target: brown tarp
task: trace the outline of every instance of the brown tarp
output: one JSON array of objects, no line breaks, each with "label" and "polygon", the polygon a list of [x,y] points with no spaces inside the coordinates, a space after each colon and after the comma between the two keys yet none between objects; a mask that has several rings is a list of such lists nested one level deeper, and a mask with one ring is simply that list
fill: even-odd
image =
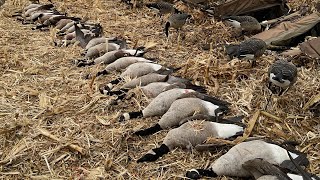
[{"label": "brown tarp", "polygon": [[313,58],[320,58],[320,37],[313,39],[305,42],[301,44],[300,43],[300,48],[303,53]]},{"label": "brown tarp", "polygon": [[277,6],[283,9],[284,9],[285,1],[283,0],[233,0],[217,6],[214,11],[215,15],[219,16],[238,15],[247,14],[265,9],[266,9]]},{"label": "brown tarp", "polygon": [[314,13],[309,15],[302,18],[295,22],[291,22],[287,21],[281,23],[273,28],[270,29],[266,31],[260,33],[252,37],[257,38],[264,40],[267,44],[278,45],[285,45],[285,42],[288,41],[293,38],[305,33],[311,29],[315,26],[320,22],[320,13]]}]

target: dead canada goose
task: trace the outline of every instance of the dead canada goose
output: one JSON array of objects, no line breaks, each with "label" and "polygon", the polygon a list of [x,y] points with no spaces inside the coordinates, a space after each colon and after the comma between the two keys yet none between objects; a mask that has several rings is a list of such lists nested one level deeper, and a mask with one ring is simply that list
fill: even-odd
[{"label": "dead canada goose", "polygon": [[107,67],[103,70],[98,72],[96,75],[97,76],[105,75],[115,71],[119,71],[124,69],[131,65],[131,64],[143,62],[153,62],[153,61],[140,57],[123,57],[118,59],[112,63],[106,66]]},{"label": "dead canada goose", "polygon": [[102,37],[98,37],[96,38],[95,38],[89,41],[85,48],[86,50],[99,44],[108,42],[111,43],[115,43],[119,45],[120,45],[121,49],[126,49],[126,40],[121,38],[115,37],[108,37],[110,38]]},{"label": "dead canada goose", "polygon": [[[252,140],[254,141],[243,142],[232,147],[227,153],[223,155],[210,165],[210,169],[194,169],[187,172],[186,177],[193,179],[198,179],[202,176],[207,176],[211,177],[222,176],[247,177],[251,175],[243,166],[247,161],[259,158],[264,160],[270,163],[281,167],[294,172],[297,171],[289,157],[286,149],[280,146],[275,144],[269,143],[259,140]],[[289,152],[293,158],[295,162],[301,166],[305,166],[309,164],[308,160],[306,157],[306,155],[294,150],[289,150]]]},{"label": "dead canada goose", "polygon": [[68,24],[72,22],[75,22],[71,19],[62,19],[56,24],[55,28],[59,30],[60,30]]},{"label": "dead canada goose", "polygon": [[[166,81],[167,82],[153,82],[140,87],[140,88],[145,96],[149,98],[154,98],[158,96],[161,93],[167,90],[174,88],[185,88],[186,86],[185,84],[177,82],[177,83]],[[103,90],[102,88],[99,89],[102,94],[105,94],[111,96],[117,95],[117,99],[115,100],[121,100],[126,97],[126,95],[130,89],[131,88],[121,88],[118,90],[114,91],[110,91],[110,87],[109,89],[106,85]],[[201,92],[204,92],[205,90],[203,87],[194,85],[191,87],[190,85],[189,87]]]},{"label": "dead canada goose", "polygon": [[102,27],[100,26],[96,26],[98,27],[94,30],[96,31],[91,31],[92,33],[83,34],[85,33],[78,27],[77,22],[75,25],[74,23],[76,38],[76,40],[80,42],[80,46],[83,48],[85,48],[89,41],[97,37],[101,36],[102,31]]},{"label": "dead canada goose", "polygon": [[234,138],[238,136],[243,134],[244,127],[234,124],[229,124],[213,122],[196,120],[197,121],[190,121],[184,124],[177,128],[170,130],[165,137],[163,142],[159,148],[156,148],[149,151],[144,156],[137,160],[138,163],[145,162],[149,162],[157,160],[158,158],[171,151],[178,147],[186,149],[190,149],[206,141],[209,137],[213,137],[223,139],[227,139]]},{"label": "dead canada goose", "polygon": [[74,26],[75,22],[76,21],[71,21],[73,22],[70,22],[60,29],[61,30],[57,32],[57,35],[61,34],[65,34],[65,33],[70,27]]},{"label": "dead canada goose", "polygon": [[226,49],[226,51],[230,59],[237,58],[241,59],[252,60],[252,65],[253,67],[256,63],[256,59],[263,55],[267,47],[266,43],[263,40],[255,38],[252,38],[245,40],[239,44],[235,44],[225,45]]},{"label": "dead canada goose", "polygon": [[[171,70],[167,70],[169,71],[160,71],[142,76],[138,78],[133,79],[130,81],[122,85],[119,90],[115,91],[110,89],[114,86],[111,84],[109,84],[102,88],[100,88],[100,93],[112,96],[117,94],[119,100],[123,99],[129,90],[138,86],[141,86],[141,89],[145,95],[149,98],[153,98],[158,96],[161,93],[168,90],[176,88],[185,88],[194,90],[200,93],[206,93],[206,92],[205,88],[200,86],[195,85],[194,86],[190,80],[170,75],[173,71]],[[118,96],[119,94],[122,96]]]},{"label": "dead canada goose", "polygon": [[44,4],[46,5],[42,5],[27,9],[22,15],[23,19],[24,18],[31,16],[31,14],[32,14],[39,11],[52,10],[50,9],[54,8],[53,4]]},{"label": "dead canada goose", "polygon": [[[77,21],[76,23],[78,28],[79,27],[81,29],[91,30],[92,31],[94,29],[101,29],[101,30],[103,29],[101,25],[98,23],[89,23],[87,22],[83,23],[79,21],[79,22]],[[75,28],[74,24],[68,28],[65,32],[66,33],[58,32],[59,37],[60,36],[62,36],[69,33],[75,32],[76,29]],[[83,21],[82,19],[81,21]],[[101,32],[102,34],[102,31]]]},{"label": "dead canada goose", "polygon": [[281,88],[281,90],[279,94],[280,95],[287,89],[293,85],[296,82],[297,78],[297,67],[292,63],[285,60],[277,60],[271,65],[268,72],[269,80],[269,87],[273,84]]},{"label": "dead canada goose", "polygon": [[178,69],[175,69],[167,68],[161,65],[155,63],[147,62],[141,62],[141,61],[137,63],[134,63],[128,66],[125,71],[121,73],[121,75],[117,78],[109,82],[106,87],[110,89],[107,90],[111,90],[112,89],[114,85],[119,84],[123,79],[123,78],[127,77],[131,79],[141,77],[141,76],[153,73],[165,74],[169,74],[177,70]]},{"label": "dead canada goose", "polygon": [[192,16],[188,14],[183,13],[181,14],[172,14],[169,18],[166,24],[165,23],[165,28],[164,30],[167,37],[169,36],[169,28],[172,27],[176,29],[177,31],[178,32],[186,22],[187,20],[188,19],[192,17]]},{"label": "dead canada goose", "polygon": [[[116,50],[108,52],[101,56],[93,60],[78,60],[78,62],[76,63],[78,67],[88,66],[98,64],[110,64],[123,57],[142,57],[145,53],[145,52],[142,47],[141,50],[128,49],[124,49]],[[111,73],[106,70],[102,70],[104,71],[99,71],[96,75],[96,76],[105,75],[109,73]]]},{"label": "dead canada goose", "polygon": [[184,123],[184,119],[192,116],[196,113],[204,115],[217,117],[223,115],[229,110],[228,106],[222,105],[223,102],[219,103],[216,98],[212,98],[208,96],[203,99],[195,98],[187,98],[179,99],[173,102],[168,110],[161,118],[158,123],[146,129],[140,130],[134,133],[137,135],[144,136],[148,135],[153,134],[164,129],[168,129],[173,127],[178,126]]},{"label": "dead canada goose", "polygon": [[[190,97],[196,97],[200,99],[205,99],[207,96],[196,91],[192,89],[191,89],[172,88],[174,89],[167,90],[159,94],[156,98],[152,100],[144,110],[135,112],[124,113],[124,114],[120,116],[120,121],[132,119],[131,118],[145,117],[160,116],[161,116],[167,112],[171,105],[175,100]],[[217,103],[220,103],[224,101],[222,101],[217,99]],[[224,105],[229,105],[229,103],[225,102]],[[212,99],[215,97],[211,97]]]},{"label": "dead canada goose", "polygon": [[84,57],[87,59],[91,59],[96,58],[106,53],[107,52],[113,51],[121,49],[120,45],[113,43],[100,43],[102,44],[97,44],[97,45],[90,48],[83,53]]},{"label": "dead canada goose", "polygon": [[74,17],[70,17],[63,15],[55,15],[57,16],[53,16],[43,22],[43,24],[38,25],[34,28],[32,29],[41,29],[47,27],[54,26],[62,19],[70,19],[76,21],[78,21],[82,19],[80,18]]},{"label": "dead canada goose", "polygon": [[222,17],[222,20],[226,21],[229,24],[235,28],[243,34],[245,32],[251,33],[260,32],[261,30],[261,26],[260,24],[254,17],[250,16],[225,16],[227,17]]}]

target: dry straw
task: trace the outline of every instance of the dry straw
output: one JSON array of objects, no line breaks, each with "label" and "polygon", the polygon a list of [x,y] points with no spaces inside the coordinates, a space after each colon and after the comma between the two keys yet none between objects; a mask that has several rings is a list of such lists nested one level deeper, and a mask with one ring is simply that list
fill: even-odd
[{"label": "dry straw", "polygon": [[[159,117],[135,120],[119,123],[117,118],[121,112],[136,111],[145,107],[150,99],[146,99],[137,89],[130,91],[135,95],[114,106],[109,105],[113,98],[101,96],[98,91],[98,87],[116,77],[115,75],[99,77],[92,81],[83,79],[86,74],[104,68],[100,66],[77,68],[72,62],[80,56],[82,49],[76,46],[64,47],[53,47],[54,30],[47,32],[31,31],[32,25],[23,25],[8,16],[13,12],[19,10],[27,4],[27,0],[8,1],[0,9],[0,30],[1,36],[0,43],[0,123],[0,177],[6,179],[96,179],[100,177],[107,179],[169,179],[178,179],[184,176],[185,170],[196,167],[206,167],[213,161],[227,151],[230,146],[214,148],[211,152],[186,151],[177,149],[155,162],[146,164],[138,164],[134,161],[151,148],[160,145],[167,130],[145,138],[132,136],[132,132],[155,123]],[[305,107],[310,98],[316,96],[320,90],[320,77],[319,70],[312,66],[299,68],[299,76],[296,85],[282,97],[272,96],[271,101],[264,111],[265,106],[270,93],[266,88],[266,74],[268,67],[274,60],[273,56],[264,56],[259,60],[256,68],[251,69],[249,62],[227,61],[222,47],[205,51],[201,50],[203,44],[209,44],[213,47],[221,43],[234,42],[230,29],[222,23],[208,18],[200,12],[179,3],[177,7],[193,14],[195,18],[195,23],[186,25],[181,33],[180,48],[176,45],[177,35],[173,30],[168,41],[163,32],[164,26],[156,15],[146,8],[131,9],[117,1],[109,0],[103,1],[65,0],[53,2],[58,9],[67,11],[70,16],[88,17],[92,21],[101,22],[106,36],[121,36],[127,38],[130,47],[143,45],[149,42],[157,43],[146,56],[159,59],[159,63],[164,65],[183,68],[176,74],[192,79],[195,83],[206,86],[210,93],[232,103],[230,116],[244,114],[248,128],[243,139],[255,137],[272,139],[276,141],[291,140],[299,141],[298,149],[307,153],[311,164],[308,168],[310,172],[320,174],[320,135],[319,118],[313,116]],[[296,8],[302,3],[314,3],[294,0],[290,3]],[[217,139],[210,142],[218,143]]]}]

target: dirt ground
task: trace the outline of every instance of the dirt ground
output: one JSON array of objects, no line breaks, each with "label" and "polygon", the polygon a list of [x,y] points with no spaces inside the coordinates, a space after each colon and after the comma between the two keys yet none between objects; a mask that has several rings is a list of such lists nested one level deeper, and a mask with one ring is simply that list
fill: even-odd
[{"label": "dirt ground", "polygon": [[[109,106],[111,98],[100,94],[97,87],[111,80],[115,75],[100,77],[93,82],[82,77],[103,68],[99,65],[93,67],[79,68],[74,65],[73,60],[78,59],[83,49],[77,46],[63,47],[55,47],[53,42],[56,38],[54,29],[44,32],[30,30],[35,25],[24,25],[9,16],[15,11],[19,10],[30,2],[23,0],[7,1],[0,9],[0,78],[0,179],[96,179],[100,177],[107,179],[179,179],[184,177],[186,169],[206,167],[217,158],[226,152],[228,148],[219,148],[213,152],[201,152],[176,149],[153,163],[136,164],[136,160],[149,150],[160,145],[167,131],[163,131],[146,138],[132,137],[132,132],[155,123],[159,117],[135,120],[119,123],[116,118],[119,113],[142,109],[150,100],[140,94],[138,88],[132,91],[135,96],[115,106]],[[182,68],[177,74],[191,79],[195,82],[207,87],[210,95],[214,95],[232,103],[230,115],[246,115],[245,122],[248,122],[255,112],[263,108],[270,93],[265,86],[268,67],[275,59],[272,55],[262,57],[255,68],[251,69],[249,63],[233,61],[229,64],[222,49],[204,51],[200,48],[204,43],[213,41],[217,43],[225,41],[236,42],[231,36],[230,29],[222,23],[208,18],[203,18],[201,13],[178,3],[178,8],[192,13],[196,21],[185,26],[178,45],[176,32],[172,30],[168,41],[163,32],[163,25],[155,14],[146,8],[132,9],[118,1],[107,0],[101,1],[66,0],[62,1],[53,1],[56,7],[72,16],[86,17],[95,22],[100,22],[104,28],[105,36],[121,36],[127,39],[131,48],[137,41],[140,46],[152,41],[158,44],[145,56],[159,59],[159,63],[163,65]],[[308,66],[299,68],[298,81],[283,97],[274,96],[266,111],[279,118],[272,118],[262,115],[255,124],[252,136],[269,138],[276,141],[293,140],[300,142],[298,149],[307,154],[310,161],[309,171],[320,175],[320,133],[319,118],[313,117],[311,113],[302,109],[311,97],[320,92],[319,70],[312,63]],[[303,3],[311,4],[314,2],[294,0],[289,3],[295,7]],[[241,81],[236,80],[238,75],[243,75],[249,78]],[[226,177],[220,177],[216,179],[231,179]]]}]

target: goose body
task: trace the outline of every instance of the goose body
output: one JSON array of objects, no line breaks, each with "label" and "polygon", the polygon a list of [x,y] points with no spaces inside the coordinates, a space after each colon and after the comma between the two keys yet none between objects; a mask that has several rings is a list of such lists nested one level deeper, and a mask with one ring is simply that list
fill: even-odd
[{"label": "goose body", "polygon": [[183,13],[181,14],[172,14],[169,18],[165,26],[165,29],[164,30],[167,37],[169,36],[169,28],[171,27],[176,29],[177,30],[178,30],[185,24],[187,19],[192,18],[190,17],[192,16],[187,14]]},{"label": "goose body", "polygon": [[[73,33],[69,33],[65,35],[64,39],[67,40],[71,40],[76,38],[76,32],[71,32]],[[93,34],[90,30],[82,29],[80,31],[85,34],[92,34],[93,36]]]},{"label": "goose body", "polygon": [[167,69],[163,66],[158,64],[147,62],[142,62],[140,63],[136,63],[129,65],[125,71],[119,76],[122,77],[126,77],[135,78],[148,74],[155,72],[161,69]]},{"label": "goose body", "polygon": [[174,5],[170,3],[161,1],[160,2],[150,3],[146,4],[147,7],[154,10],[158,11],[158,12],[160,16],[160,17],[165,14],[173,13],[177,12],[175,13],[179,12],[175,7],[174,9]]},{"label": "goose body", "polygon": [[293,85],[296,82],[297,78],[297,67],[292,63],[285,60],[278,60],[270,66],[268,73],[269,77],[269,81],[273,84],[282,88],[286,88]]},{"label": "goose body", "polygon": [[[99,25],[101,24],[95,24],[94,26],[90,27],[86,27],[86,28],[82,30],[78,25],[79,24],[75,24],[74,27],[75,28],[76,40],[80,42],[79,45],[83,48],[85,48],[89,41],[97,37],[100,37],[102,35],[103,31],[101,26]],[[83,30],[85,30],[88,29],[90,33],[84,33]]]},{"label": "goose body", "polygon": [[56,24],[55,28],[59,30],[60,30],[68,24],[75,21],[71,20],[72,19],[62,19]]},{"label": "goose body", "polygon": [[[135,87],[140,86],[143,92],[148,98],[152,98],[156,97],[161,93],[168,90],[176,88],[188,88],[196,91],[201,93],[205,93],[206,92],[205,88],[200,86],[194,85],[190,82],[190,80],[169,75],[172,71],[170,70],[166,71],[165,69],[165,71],[147,74],[140,77],[134,79],[126,83],[117,91],[110,91],[113,87],[114,83],[117,83],[122,80],[120,79],[119,78],[118,82],[112,82],[103,88],[105,89],[100,89],[101,94],[112,95],[116,95],[123,94],[123,96],[118,96],[118,99],[122,99],[125,95],[126,92]],[[135,114],[135,117],[141,116],[141,112],[136,113],[134,112],[130,115]],[[116,81],[118,80],[113,80]]]},{"label": "goose body", "polygon": [[[156,96],[144,110],[137,112],[124,113],[120,118],[120,120],[127,120],[131,118],[136,118],[141,116],[143,117],[160,116],[166,113],[172,104],[172,103],[178,99],[186,98],[189,97],[194,96],[201,99],[206,99],[207,97],[208,96],[203,96],[203,94],[199,93],[192,89],[183,89],[175,87],[172,89],[168,89],[170,90],[164,89],[160,94]],[[221,100],[216,99],[217,103]]]},{"label": "goose body", "polygon": [[262,56],[265,51],[267,47],[266,43],[263,40],[255,38],[251,38],[244,41],[239,44],[233,45],[226,45],[226,51],[230,59],[236,58],[243,59],[252,60],[253,66],[254,64],[256,59]]},{"label": "goose body", "polygon": [[250,32],[248,33],[259,32],[261,29],[261,25],[254,17],[250,16],[227,16],[229,17],[224,17],[223,20],[224,20],[229,24],[235,28],[241,31]]},{"label": "goose body", "polygon": [[177,128],[170,130],[167,134],[161,146],[157,148],[150,150],[147,154],[140,158],[137,162],[148,162],[157,160],[158,158],[171,151],[178,147],[180,148],[189,149],[197,145],[202,144],[210,137],[226,139],[243,134],[243,127],[233,124],[227,124],[205,121],[201,121],[197,120],[195,121],[190,121],[184,124]]},{"label": "goose body", "polygon": [[132,118],[132,115],[135,115],[139,113],[139,114],[140,116],[145,117],[160,116],[166,113],[166,112],[170,107],[172,103],[183,95],[185,95],[196,91],[189,89],[183,89],[175,88],[161,93],[153,99],[147,107],[143,110],[140,113],[138,112],[125,113],[122,115],[122,119],[125,120]]},{"label": "goose body", "polygon": [[92,47],[96,46],[96,45],[108,42],[109,43],[114,43],[120,45],[121,49],[124,48],[125,48],[125,44],[126,44],[125,40],[116,38],[117,37],[112,37],[108,38],[104,37],[99,37],[95,38],[89,41],[85,48],[86,50],[91,48]]},{"label": "goose body", "polygon": [[[127,49],[119,49],[121,50],[110,51],[99,57],[98,57],[92,61],[80,60],[80,62],[76,65],[79,67],[92,65],[99,64],[110,64],[116,61],[121,58],[126,57],[141,57],[144,55],[145,51],[141,50]],[[99,75],[107,74],[106,70],[102,70],[104,71],[99,71],[97,75],[95,76],[101,76]],[[151,61],[145,61],[148,62],[153,62]]]},{"label": "goose body", "polygon": [[122,84],[121,89],[130,89],[134,88],[138,86],[145,86],[151,83],[156,82],[165,82],[168,77],[169,76],[165,74],[151,73],[150,73],[137,78],[130,80],[132,81],[126,82],[123,86]]},{"label": "goose body", "polygon": [[45,17],[50,18],[53,14],[54,16],[54,12],[53,11],[49,11],[47,12],[38,12],[34,13],[29,17],[27,17],[26,16],[25,21],[31,21],[31,23],[33,23],[38,20],[40,24],[41,23],[42,23],[47,19],[43,20]]},{"label": "goose body", "polygon": [[[269,143],[259,140],[254,140],[247,142],[243,142],[232,147],[227,153],[223,155],[214,162],[210,166],[209,170],[192,170],[187,173],[187,177],[194,179],[200,178],[202,174],[208,174],[213,177],[218,176],[225,176],[248,177],[251,175],[250,172],[245,169],[243,165],[248,161],[256,159],[262,159],[266,161],[271,164],[286,168],[294,167],[287,153],[287,150],[275,144]],[[308,161],[304,155],[289,151],[294,160],[300,163],[299,165],[307,165]]]},{"label": "goose body", "polygon": [[39,12],[52,9],[54,6],[51,4],[47,4],[45,5],[41,5],[39,6],[26,9],[26,11],[22,14],[23,18],[30,16],[34,13],[37,12]]},{"label": "goose body", "polygon": [[168,129],[172,127],[178,126],[183,123],[185,118],[193,116],[196,113],[211,116],[218,116],[218,113],[221,112],[221,108],[226,109],[228,108],[224,106],[220,106],[204,100],[197,98],[182,98],[184,99],[179,99],[173,102],[168,110],[161,118],[157,124],[152,127],[142,130],[135,132],[137,133],[134,134],[143,136],[147,135],[152,134],[163,129]]},{"label": "goose body", "polygon": [[100,38],[95,38],[89,41],[85,48],[86,49],[88,49],[99,44],[108,42],[109,38],[103,37],[98,37]]},{"label": "goose body", "polygon": [[75,22],[73,21],[71,22],[70,22],[67,24],[62,28],[60,30],[58,33],[59,35],[59,33],[63,33],[67,31],[70,27],[74,26]]},{"label": "goose body", "polygon": [[105,54],[106,52],[113,51],[120,49],[120,45],[113,43],[100,43],[102,44],[98,44],[88,49],[85,54],[85,58],[90,59],[97,57],[98,57],[102,54]]},{"label": "goose body", "polygon": [[37,4],[31,3],[33,4],[30,4],[24,8],[23,9],[24,12],[28,10],[29,9],[36,8],[41,6],[41,4]]},{"label": "goose body", "polygon": [[114,71],[118,71],[122,70],[135,63],[148,62],[153,62],[150,60],[146,59],[142,57],[124,57],[120,58],[106,66],[106,68],[98,74],[97,75],[97,76],[101,74],[107,74]]}]

